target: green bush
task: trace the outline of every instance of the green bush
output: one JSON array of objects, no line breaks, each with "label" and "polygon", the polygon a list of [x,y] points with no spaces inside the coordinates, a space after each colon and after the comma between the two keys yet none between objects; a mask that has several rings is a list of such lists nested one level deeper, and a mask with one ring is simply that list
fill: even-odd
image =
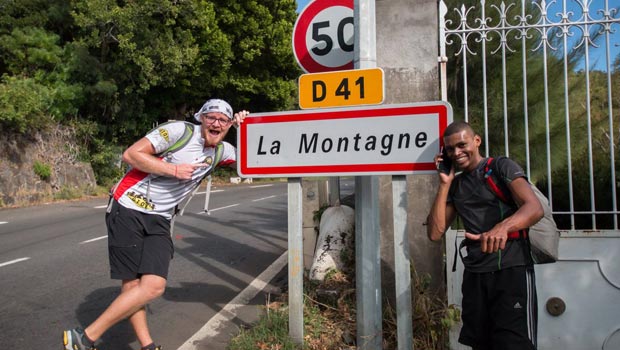
[{"label": "green bush", "polygon": [[89,160],[95,174],[98,184],[105,187],[111,187],[115,182],[119,180],[124,173],[125,169],[121,160],[123,147],[105,143],[100,140],[94,140],[94,146]]},{"label": "green bush", "polygon": [[21,133],[23,133],[30,129],[41,129],[50,123],[51,119],[47,114],[51,99],[51,91],[46,87],[37,83],[32,79],[27,78],[9,77],[4,76],[0,82],[0,127],[4,130],[8,131],[12,130]]},{"label": "green bush", "polygon": [[67,200],[81,198],[84,193],[83,191],[76,187],[64,186],[57,192],[53,194],[53,196],[55,200]]},{"label": "green bush", "polygon": [[35,174],[41,178],[41,180],[47,181],[50,179],[51,175],[51,169],[50,165],[41,162],[37,160],[37,161],[34,162],[33,167]]}]

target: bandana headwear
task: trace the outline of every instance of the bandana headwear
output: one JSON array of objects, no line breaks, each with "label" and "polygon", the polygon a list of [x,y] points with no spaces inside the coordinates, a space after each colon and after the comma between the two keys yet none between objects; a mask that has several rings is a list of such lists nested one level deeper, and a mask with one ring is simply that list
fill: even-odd
[{"label": "bandana headwear", "polygon": [[233,112],[232,108],[226,101],[219,99],[211,99],[207,101],[198,112],[193,115],[198,122],[202,122],[200,118],[202,114],[213,112],[217,112],[222,113],[228,117],[229,119],[233,119]]}]

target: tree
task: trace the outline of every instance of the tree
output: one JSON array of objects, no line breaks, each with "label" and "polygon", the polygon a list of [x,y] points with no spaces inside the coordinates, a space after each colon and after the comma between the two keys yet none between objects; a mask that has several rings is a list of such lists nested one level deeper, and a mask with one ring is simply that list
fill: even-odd
[{"label": "tree", "polygon": [[[296,96],[296,79],[300,72],[293,58],[290,39],[295,18],[295,2],[291,0],[250,1],[164,0],[149,0],[134,2],[111,0],[36,0],[10,1],[0,0],[0,74],[5,74],[4,91],[23,91],[26,84],[41,84],[32,90],[40,95],[37,101],[49,101],[31,108],[53,107],[39,110],[39,114],[52,115],[58,120],[74,118],[89,126],[92,121],[98,126],[96,133],[85,134],[91,145],[92,158],[115,160],[116,154],[102,157],[96,153],[111,151],[109,145],[127,146],[158,123],[171,119],[190,119],[208,97],[220,97],[229,100],[234,107],[258,111],[292,109]],[[18,81],[22,78],[33,79],[25,84]]]}]

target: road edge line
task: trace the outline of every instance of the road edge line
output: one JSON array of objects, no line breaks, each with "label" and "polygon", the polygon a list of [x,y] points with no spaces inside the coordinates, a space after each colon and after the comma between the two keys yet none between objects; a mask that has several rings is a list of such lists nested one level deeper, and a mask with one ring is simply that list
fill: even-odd
[{"label": "road edge line", "polygon": [[242,291],[234,298],[219,312],[214,316],[199,330],[176,350],[198,350],[198,347],[203,339],[214,336],[218,334],[217,329],[221,327],[223,323],[229,321],[237,316],[237,310],[242,307],[247,305],[258,293],[264,289],[267,285],[284,267],[288,262],[288,251],[286,251],[265,270],[258,276]]}]

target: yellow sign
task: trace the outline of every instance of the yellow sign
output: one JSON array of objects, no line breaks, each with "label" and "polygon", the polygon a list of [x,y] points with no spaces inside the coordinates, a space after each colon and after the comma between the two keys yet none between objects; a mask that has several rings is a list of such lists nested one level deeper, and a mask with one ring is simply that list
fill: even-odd
[{"label": "yellow sign", "polygon": [[304,74],[299,77],[299,104],[302,109],[378,104],[382,103],[384,98],[384,86],[383,82],[384,78],[383,70],[379,68],[374,68],[370,69],[365,69],[338,71],[322,73]]}]

